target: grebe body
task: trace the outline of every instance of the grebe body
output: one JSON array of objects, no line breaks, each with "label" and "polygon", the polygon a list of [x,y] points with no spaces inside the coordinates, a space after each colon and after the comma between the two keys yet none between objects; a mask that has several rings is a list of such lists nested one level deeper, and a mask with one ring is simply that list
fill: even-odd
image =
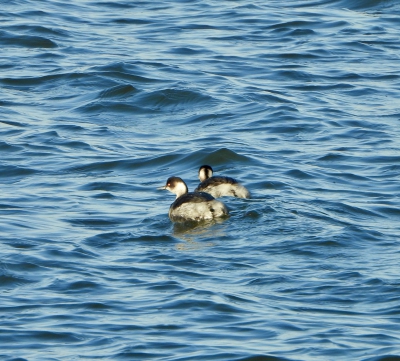
[{"label": "grebe body", "polygon": [[226,216],[229,214],[228,210],[224,204],[216,199],[210,194],[203,192],[189,192],[186,184],[180,177],[169,177],[165,186],[158,189],[164,189],[168,190],[176,195],[176,199],[171,205],[169,209],[169,217],[173,222],[194,221],[211,220],[217,218]]},{"label": "grebe body", "polygon": [[199,169],[198,175],[201,182],[195,190],[195,192],[205,192],[212,195],[215,199],[224,196],[231,196],[241,198],[250,198],[251,196],[249,191],[242,185],[234,179],[230,177],[220,176],[213,176],[213,171],[211,166],[206,165],[202,165]]}]

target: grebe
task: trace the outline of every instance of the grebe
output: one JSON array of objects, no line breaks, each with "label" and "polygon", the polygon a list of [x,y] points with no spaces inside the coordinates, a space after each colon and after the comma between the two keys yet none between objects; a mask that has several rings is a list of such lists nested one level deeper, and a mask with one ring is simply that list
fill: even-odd
[{"label": "grebe", "polygon": [[176,199],[171,205],[169,211],[169,217],[173,222],[211,220],[215,218],[227,216],[229,213],[225,205],[206,192],[189,192],[186,184],[180,177],[169,177],[165,186],[158,188],[162,190],[166,189],[175,194],[176,194]]},{"label": "grebe", "polygon": [[244,186],[239,183],[234,179],[229,177],[219,176],[213,176],[213,171],[210,165],[202,165],[199,169],[198,175],[201,182],[194,192],[205,192],[210,194],[216,198],[224,196],[232,196],[240,198],[250,198],[250,193]]}]

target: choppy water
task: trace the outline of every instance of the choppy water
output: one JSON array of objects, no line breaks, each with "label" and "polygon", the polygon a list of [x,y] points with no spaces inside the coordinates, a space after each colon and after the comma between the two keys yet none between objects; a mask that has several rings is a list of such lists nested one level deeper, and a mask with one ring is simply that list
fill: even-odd
[{"label": "choppy water", "polygon": [[[57,1],[10,0],[2,2],[0,13],[0,183],[0,266],[0,360],[338,360],[387,361],[399,360],[400,350],[400,184],[400,42],[400,5],[396,0],[232,1]],[[217,173],[238,178],[253,193],[253,200],[224,199],[232,214],[225,222],[193,228],[174,227],[166,216],[174,195],[156,191],[170,175],[182,176],[192,190],[197,184],[197,168],[204,163],[212,165]]]}]

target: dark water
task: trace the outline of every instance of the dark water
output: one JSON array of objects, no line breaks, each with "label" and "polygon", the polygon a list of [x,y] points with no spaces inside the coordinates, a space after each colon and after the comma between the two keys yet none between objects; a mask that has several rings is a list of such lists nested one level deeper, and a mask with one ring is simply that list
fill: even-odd
[{"label": "dark water", "polygon": [[[0,12],[0,178],[1,289],[0,314],[0,360],[227,360],[256,361],[289,360],[336,360],[389,361],[400,360],[400,123],[400,3],[394,0],[236,1],[59,1],[3,0]],[[166,215],[174,195],[156,191],[170,175],[182,176],[192,190],[197,184],[197,167],[204,163],[212,165],[218,174],[239,178],[253,194],[252,200],[224,199],[232,216],[224,222],[192,228],[173,226]]]}]

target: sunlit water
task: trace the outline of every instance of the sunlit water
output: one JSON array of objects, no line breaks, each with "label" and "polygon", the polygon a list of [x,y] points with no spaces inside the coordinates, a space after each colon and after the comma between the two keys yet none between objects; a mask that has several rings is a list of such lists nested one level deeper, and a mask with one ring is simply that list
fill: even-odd
[{"label": "sunlit water", "polygon": [[[1,270],[0,275],[0,360],[270,360],[399,360],[400,350],[400,176],[400,5],[395,0],[235,1],[55,1],[12,0],[2,2],[0,13],[0,183]],[[216,174],[238,178],[254,195],[250,200],[223,198],[231,213],[229,219],[197,226],[173,225],[168,218],[168,209],[175,195],[157,190],[172,175],[183,177],[192,191],[198,185],[197,168],[202,164],[212,164]]]}]

